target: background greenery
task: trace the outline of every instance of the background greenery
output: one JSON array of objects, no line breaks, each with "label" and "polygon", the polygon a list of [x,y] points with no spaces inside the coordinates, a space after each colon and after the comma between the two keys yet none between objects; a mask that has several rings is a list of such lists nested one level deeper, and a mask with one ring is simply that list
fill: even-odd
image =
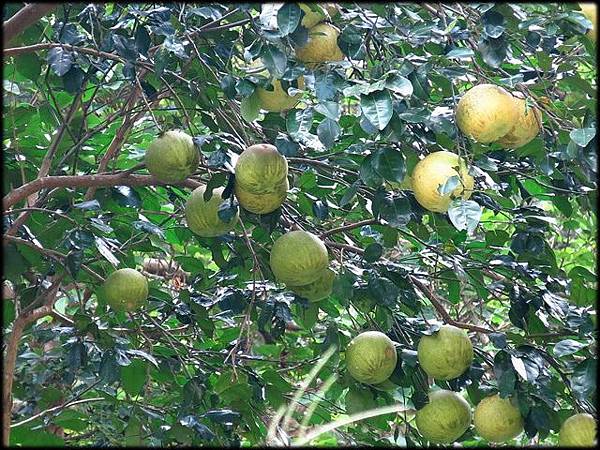
[{"label": "background greenery", "polygon": [[[294,60],[293,44],[306,39],[306,30],[296,25],[293,3],[270,21],[259,4],[64,4],[19,35],[5,51],[3,152],[4,226],[3,340],[15,349],[11,445],[235,445],[264,444],[269,423],[280,406],[289,404],[297,388],[329,345],[338,348],[302,396],[296,418],[300,422],[307,407],[315,408],[308,427],[331,422],[345,414],[344,395],[353,382],[345,371],[343,350],[353,336],[366,329],[382,330],[400,344],[393,391],[373,391],[379,406],[402,403],[410,410],[342,427],[317,437],[312,444],[426,444],[414,427],[413,411],[424,404],[430,382],[415,360],[417,340],[446,321],[469,329],[477,352],[469,372],[438,387],[465,391],[472,406],[494,391],[517,396],[526,430],[513,444],[554,444],[561,422],[576,412],[595,412],[596,181],[596,66],[594,42],[585,34],[591,25],[575,3],[547,4],[340,4],[341,14],[334,18],[346,60],[309,70]],[[289,160],[291,190],[282,209],[260,218],[241,211],[241,222],[233,234],[213,239],[197,238],[184,226],[182,206],[196,182],[232,187],[227,154],[261,142],[273,143]],[[474,143],[457,131],[452,110],[463,92],[478,82],[492,82],[522,93],[543,111],[544,130],[535,140],[515,151]],[[318,303],[308,303],[275,283],[268,264],[269,250],[275,238],[296,227],[324,237],[336,275],[333,295]],[[409,190],[397,188],[422,155],[441,150],[461,153],[474,168],[478,209],[454,217],[423,211]],[[163,130],[181,128],[194,136],[203,156],[199,170],[183,185],[167,186],[154,183],[140,163],[148,144]],[[171,267],[151,276],[150,302],[142,312],[117,314],[108,309],[97,287],[117,267],[148,268],[147,258],[161,259]],[[260,59],[270,73],[291,81],[303,73],[306,84],[301,104],[287,113],[260,113],[250,97],[259,79],[243,67]],[[300,425],[294,419],[278,433],[279,442],[299,436]],[[460,439],[465,446],[486,445],[471,429]],[[43,177],[26,201],[15,189]],[[335,374],[339,379],[325,392],[318,393],[323,381]],[[5,18],[15,13],[22,4],[4,5]],[[104,174],[96,186],[89,176]],[[456,229],[462,220],[471,229]]]}]

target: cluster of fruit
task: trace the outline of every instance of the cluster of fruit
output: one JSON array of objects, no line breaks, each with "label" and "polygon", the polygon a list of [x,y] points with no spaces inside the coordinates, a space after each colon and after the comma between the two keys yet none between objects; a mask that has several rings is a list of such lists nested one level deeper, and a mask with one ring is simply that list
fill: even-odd
[{"label": "cluster of fruit", "polygon": [[[428,403],[416,412],[416,426],[422,436],[432,443],[449,444],[454,442],[464,434],[473,422],[476,432],[489,442],[502,443],[517,437],[524,430],[524,422],[517,402],[512,398],[502,398],[499,394],[488,396],[478,403],[473,414],[470,406],[462,393],[441,389],[430,392]],[[473,360],[473,347],[466,331],[450,325],[444,325],[432,335],[421,337],[417,347],[417,356],[420,366],[429,377],[442,381],[452,380],[460,376],[468,370]],[[345,359],[348,372],[357,382],[371,385],[378,390],[390,390],[396,387],[390,380],[398,361],[395,343],[386,335],[377,331],[368,331],[360,334],[351,341],[345,351]],[[560,445],[593,445],[596,429],[595,421],[590,414],[577,414],[566,420],[560,430]],[[346,396],[347,413],[351,414],[376,407],[371,391],[352,385]]]}]

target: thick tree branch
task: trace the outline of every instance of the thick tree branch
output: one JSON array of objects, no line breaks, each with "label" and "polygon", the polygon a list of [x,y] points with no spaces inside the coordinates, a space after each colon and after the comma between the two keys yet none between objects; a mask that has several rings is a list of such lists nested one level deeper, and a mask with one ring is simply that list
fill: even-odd
[{"label": "thick tree branch", "polygon": [[31,3],[26,5],[10,18],[3,23],[3,46],[5,49],[13,38],[14,38],[27,28],[35,23],[44,16],[55,9],[60,4],[56,3]]},{"label": "thick tree branch", "polygon": [[[45,189],[73,187],[107,187],[120,185],[133,186],[141,186],[162,185],[169,184],[160,181],[152,176],[146,175],[133,175],[125,172],[114,174],[103,174],[72,176],[51,176],[39,178],[15,189],[3,197],[3,207],[5,211],[35,192]],[[199,186],[201,183],[188,179],[179,184],[193,189]]]}]

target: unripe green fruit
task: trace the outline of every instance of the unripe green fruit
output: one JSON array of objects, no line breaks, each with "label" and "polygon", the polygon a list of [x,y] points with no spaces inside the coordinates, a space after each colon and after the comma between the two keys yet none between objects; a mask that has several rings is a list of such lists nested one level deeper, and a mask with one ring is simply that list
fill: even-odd
[{"label": "unripe green fruit", "polygon": [[393,342],[389,337],[382,333],[377,331],[368,331],[360,334],[351,341],[346,349],[345,355],[347,368],[351,376],[359,382],[369,384],[376,384],[381,383],[388,379],[396,367],[397,359],[397,353]]},{"label": "unripe green fruit", "polygon": [[501,87],[490,84],[481,84],[473,87],[462,96],[457,105],[456,112],[456,123],[463,133],[482,143],[491,143],[506,135],[513,127],[517,121],[518,111],[512,95]]},{"label": "unripe green fruit", "polygon": [[375,389],[379,391],[388,392],[396,390],[399,386],[388,379],[387,379],[383,381],[383,382],[371,385],[375,388]]},{"label": "unripe green fruit", "polygon": [[461,395],[455,392],[447,390],[439,390],[429,393],[429,402],[416,413],[416,424],[421,435],[431,442],[436,443],[452,443],[462,436],[470,426],[472,417],[470,405]]},{"label": "unripe green fruit", "polygon": [[352,385],[345,397],[346,414],[351,415],[363,412],[378,407],[371,391],[367,388],[357,385]]},{"label": "unripe green fruit", "polygon": [[240,213],[236,213],[234,217],[229,222],[225,222],[220,219],[218,215],[219,206],[224,202],[222,195],[224,190],[223,186],[212,190],[212,195],[207,203],[204,199],[204,194],[207,186],[202,185],[195,189],[187,200],[185,207],[185,213],[187,224],[191,231],[202,237],[213,237],[220,236],[227,233],[233,229],[237,223]]},{"label": "unripe green fruit", "polygon": [[138,271],[128,268],[124,268],[111,273],[106,279],[103,285],[105,296],[108,304],[114,311],[133,311],[138,309],[146,302],[148,295],[148,283],[146,277]]},{"label": "unripe green fruit", "polygon": [[249,193],[257,195],[276,192],[285,182],[288,174],[288,166],[287,161],[284,156],[280,154],[275,146],[268,144],[257,144],[249,147],[240,154],[235,167],[235,182],[238,187]]},{"label": "unripe green fruit", "polygon": [[145,163],[147,168],[150,173],[159,180],[166,183],[177,183],[183,181],[193,173],[198,167],[200,155],[193,142],[192,137],[181,131],[167,131],[152,142],[148,148],[145,155]]},{"label": "unripe green fruit", "polygon": [[420,340],[418,346],[418,359],[421,366],[428,375],[438,380],[448,380],[456,378],[465,372],[471,364],[473,359],[473,348],[466,331],[450,325],[444,325],[436,332],[430,336],[423,336]]},{"label": "unripe green fruit", "polygon": [[474,414],[474,424],[478,434],[485,439],[489,441],[498,443],[505,442],[518,436],[523,430],[523,419],[515,402],[508,398],[502,398],[498,395],[493,395],[484,399],[476,406]]},{"label": "unripe green fruit", "polygon": [[283,235],[276,240],[272,248],[270,256],[270,266],[277,280],[291,286],[303,286],[314,282],[323,272],[327,267],[329,263],[327,250],[323,242],[316,236],[310,233],[298,230],[289,232]]},{"label": "unripe green fruit", "polygon": [[332,293],[335,274],[331,269],[327,268],[319,278],[310,284],[302,286],[289,286],[287,287],[298,295],[307,299],[312,302],[316,302],[328,297]]},{"label": "unripe green fruit", "polygon": [[239,184],[235,183],[235,193],[239,203],[244,209],[255,214],[267,214],[274,211],[282,205],[287,196],[287,192],[289,189],[289,183],[287,178],[282,185],[278,187],[272,192],[260,194],[253,194],[243,189]]},{"label": "unripe green fruit", "polygon": [[595,447],[596,443],[596,438],[597,428],[596,421],[593,416],[589,414],[582,413],[580,414],[576,414],[568,418],[561,427],[559,435],[559,446],[576,447]]}]

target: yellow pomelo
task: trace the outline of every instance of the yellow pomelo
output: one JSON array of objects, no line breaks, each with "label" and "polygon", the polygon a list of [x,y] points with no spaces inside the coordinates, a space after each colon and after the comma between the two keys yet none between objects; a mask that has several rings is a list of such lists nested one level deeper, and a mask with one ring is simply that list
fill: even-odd
[{"label": "yellow pomelo", "polygon": [[489,441],[499,443],[505,442],[518,436],[523,430],[523,419],[515,402],[508,398],[502,398],[497,394],[484,399],[476,406],[474,414],[474,424],[477,432],[480,436]]},{"label": "yellow pomelo", "polygon": [[[426,209],[435,212],[446,212],[453,197],[461,197],[466,200],[471,196],[474,185],[474,180],[472,176],[468,174],[468,170],[464,164],[459,164],[459,158],[456,154],[445,151],[438,151],[430,154],[416,164],[412,174],[412,187],[416,200]],[[439,192],[438,188],[444,185],[448,179],[453,176],[459,176],[461,180],[453,192],[442,196]]]},{"label": "yellow pomelo", "polygon": [[148,283],[146,277],[138,271],[128,268],[124,268],[111,273],[106,279],[103,285],[104,291],[108,305],[115,311],[133,311],[139,308],[146,302],[148,295]]},{"label": "yellow pomelo", "polygon": [[272,193],[281,188],[285,183],[288,173],[288,166],[286,158],[278,152],[275,146],[268,144],[257,144],[249,147],[240,154],[235,167],[235,183],[242,189],[249,193],[256,194]]},{"label": "yellow pomelo", "polygon": [[417,352],[419,362],[423,370],[430,376],[438,380],[448,380],[456,378],[465,372],[471,365],[473,358],[473,349],[472,344],[465,330],[449,325],[443,325],[439,330],[432,335],[422,337],[419,342]]},{"label": "yellow pomelo", "polygon": [[296,49],[296,55],[298,59],[308,65],[318,63],[332,61],[340,61],[344,59],[344,55],[336,42],[340,32],[332,25],[325,23],[321,23],[309,29],[309,37],[307,43],[303,46]]},{"label": "yellow pomelo", "polygon": [[220,236],[232,230],[237,223],[239,215],[238,213],[228,222],[224,222],[219,218],[218,213],[219,207],[225,201],[222,197],[224,189],[223,187],[213,189],[212,195],[208,201],[204,201],[204,194],[207,186],[202,185],[195,189],[187,200],[185,207],[185,213],[187,224],[191,231],[202,237],[213,237]]},{"label": "yellow pomelo", "polygon": [[561,427],[559,435],[559,446],[574,447],[595,447],[596,443],[596,438],[597,428],[596,421],[592,415],[584,413],[576,414],[568,418]]},{"label": "yellow pomelo", "polygon": [[464,94],[458,103],[456,111],[456,117],[457,125],[464,134],[482,143],[491,143],[506,135],[513,127],[517,120],[518,114],[517,107],[511,94],[501,87],[490,84],[480,84],[472,88]]},{"label": "yellow pomelo", "polygon": [[431,442],[449,444],[454,442],[464,434],[471,424],[472,416],[470,405],[461,395],[455,392],[447,390],[439,390],[429,393],[429,402],[416,413],[416,425],[421,435]]},{"label": "yellow pomelo", "polygon": [[[281,80],[273,80],[272,83],[274,89],[271,91],[261,87],[257,88],[256,92],[261,108],[268,111],[275,112],[285,111],[293,108],[299,101],[302,95],[301,92],[293,96],[288,95],[286,90],[283,89]],[[297,79],[298,85],[298,89],[304,89],[304,79],[302,76]]]},{"label": "yellow pomelo", "polygon": [[297,230],[286,233],[278,238],[273,245],[270,256],[270,266],[273,273],[278,281],[293,286],[303,286],[311,283],[318,279],[328,266],[329,262],[327,250],[323,242],[316,236],[308,232]]},{"label": "yellow pomelo", "polygon": [[287,287],[298,295],[307,299],[312,302],[317,302],[327,297],[332,293],[335,274],[331,269],[327,268],[315,281],[307,285],[301,286],[289,286]]},{"label": "yellow pomelo", "polygon": [[511,130],[497,141],[502,147],[516,149],[528,143],[536,137],[541,130],[542,122],[542,117],[540,112],[535,106],[527,105],[525,99],[515,97],[513,101],[517,106],[518,113],[516,122]]},{"label": "yellow pomelo", "polygon": [[595,43],[597,35],[597,5],[592,2],[587,2],[585,3],[580,3],[579,5],[583,14],[591,21],[593,26],[592,29],[587,32],[587,34]]},{"label": "yellow pomelo", "polygon": [[397,359],[397,353],[393,342],[389,337],[382,333],[377,331],[368,331],[360,334],[351,341],[345,351],[346,366],[350,375],[360,383],[373,384],[378,384],[383,382],[388,379],[396,367]]},{"label": "yellow pomelo", "polygon": [[282,205],[286,198],[289,187],[289,183],[287,179],[285,179],[283,184],[275,188],[274,192],[270,192],[261,194],[254,194],[247,191],[240,187],[240,185],[236,183],[235,188],[235,193],[239,203],[243,208],[255,214],[267,214],[277,209]]},{"label": "yellow pomelo", "polygon": [[[310,9],[315,4],[304,3],[300,3],[299,6],[304,12],[304,16],[301,22],[301,25],[306,28],[312,28],[320,22],[327,18],[326,14]],[[330,17],[334,17],[339,12],[337,4],[333,3],[320,3],[319,5],[323,11],[327,13]]]},{"label": "yellow pomelo", "polygon": [[195,171],[198,167],[200,155],[193,142],[192,137],[181,131],[176,130],[166,132],[152,142],[148,148],[145,155],[145,163],[147,168],[150,173],[159,180],[166,183],[175,183],[183,181]]}]

